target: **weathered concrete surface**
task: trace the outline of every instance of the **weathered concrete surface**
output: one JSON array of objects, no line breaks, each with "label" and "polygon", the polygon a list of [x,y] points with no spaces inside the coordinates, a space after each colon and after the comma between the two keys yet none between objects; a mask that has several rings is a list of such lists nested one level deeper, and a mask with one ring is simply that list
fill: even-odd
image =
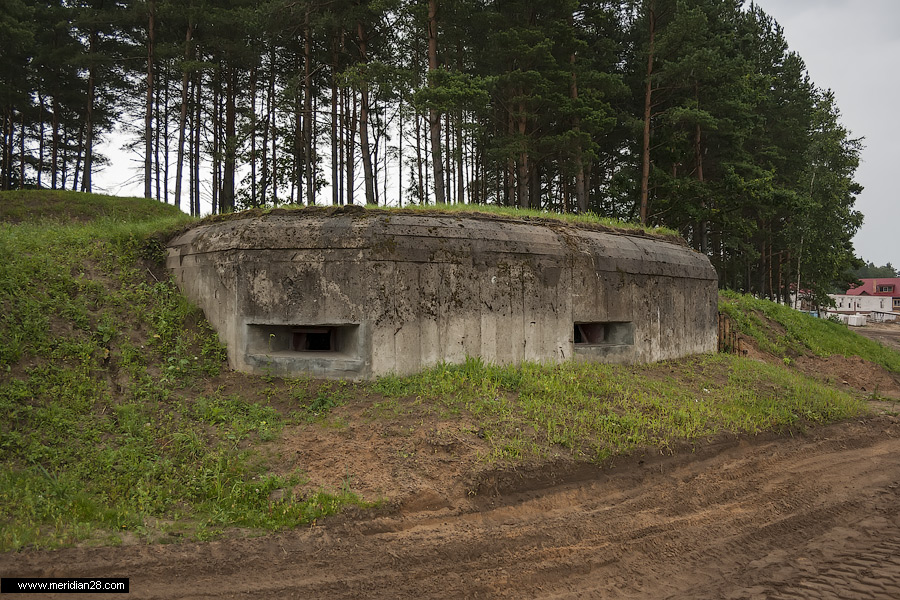
[{"label": "weathered concrete surface", "polygon": [[236,219],[198,226],[170,242],[168,263],[185,295],[200,306],[227,346],[230,363],[237,370],[289,375],[307,373],[317,377],[368,379],[387,373],[408,374],[443,361],[455,363],[473,355],[498,364],[576,359],[612,362],[647,362],[716,350],[716,275],[707,258],[683,246],[651,238],[594,231],[563,223],[534,223],[520,220],[433,214],[416,215],[369,212],[298,211]]}]

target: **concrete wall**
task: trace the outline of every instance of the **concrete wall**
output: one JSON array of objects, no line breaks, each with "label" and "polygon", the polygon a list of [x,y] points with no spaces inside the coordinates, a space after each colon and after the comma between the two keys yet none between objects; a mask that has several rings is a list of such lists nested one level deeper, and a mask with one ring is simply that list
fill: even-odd
[{"label": "concrete wall", "polygon": [[318,377],[369,379],[387,373],[408,374],[441,362],[462,362],[468,354],[498,364],[538,361],[588,360],[610,362],[647,362],[712,351],[716,348],[717,278],[707,258],[685,247],[651,238],[604,232],[560,223],[454,215],[312,210],[235,219],[196,227],[171,242],[167,261],[185,295],[200,306],[227,346],[230,363],[236,370],[287,375],[305,373]]}]

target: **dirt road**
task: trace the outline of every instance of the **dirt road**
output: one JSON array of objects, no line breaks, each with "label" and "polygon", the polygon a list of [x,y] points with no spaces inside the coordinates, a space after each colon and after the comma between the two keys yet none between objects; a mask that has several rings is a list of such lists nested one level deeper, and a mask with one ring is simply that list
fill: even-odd
[{"label": "dirt road", "polygon": [[875,323],[871,322],[864,327],[856,328],[852,329],[861,335],[880,342],[892,349],[900,351],[900,324],[896,323]]},{"label": "dirt road", "polygon": [[[260,538],[199,543],[18,553],[0,556],[2,576],[130,577],[131,598],[779,598],[900,598],[900,419],[887,416],[814,430],[804,435],[721,441],[670,457],[631,458],[609,469],[582,471],[574,481],[548,488],[461,499],[456,506],[431,509],[425,498],[418,510],[399,510],[390,515],[345,517],[316,527]],[[512,473],[489,480],[497,490],[530,485]]]}]

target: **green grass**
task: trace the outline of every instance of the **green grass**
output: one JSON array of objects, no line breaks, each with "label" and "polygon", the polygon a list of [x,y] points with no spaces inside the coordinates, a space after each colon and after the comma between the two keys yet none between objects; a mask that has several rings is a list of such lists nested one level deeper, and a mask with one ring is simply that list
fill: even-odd
[{"label": "green grass", "polygon": [[[562,213],[540,210],[481,204],[443,204],[415,205],[411,204],[403,207],[382,206],[368,205],[351,207],[369,214],[430,214],[483,215],[526,220],[549,220],[629,232],[641,232],[651,235],[674,240],[681,240],[680,233],[665,227],[650,227],[600,216],[592,212],[582,214]],[[281,205],[275,208],[261,209],[252,209],[231,214],[207,217],[208,220],[219,221],[250,215],[266,214],[274,212],[313,210],[323,210],[323,207],[308,207],[300,205]]]},{"label": "green grass", "polygon": [[103,219],[132,223],[168,217],[186,219],[183,214],[173,206],[142,198],[120,198],[97,194],[71,192],[56,190],[22,190],[3,192],[0,196],[0,220],[13,223],[28,222],[45,224],[49,221],[61,223],[83,223]]},{"label": "green grass", "polygon": [[[0,205],[8,222],[0,222],[0,414],[5,415],[0,427],[0,551],[32,547],[53,547],[97,539],[114,544],[124,530],[144,537],[151,534],[147,524],[156,519],[179,521],[197,537],[207,538],[231,526],[274,530],[312,521],[360,499],[347,489],[295,498],[290,491],[301,477],[271,475],[253,447],[279,437],[285,421],[273,408],[220,392],[203,395],[193,391],[206,379],[217,375],[224,366],[224,351],[199,310],[183,297],[159,267],[164,255],[161,240],[191,220],[170,207],[142,200],[124,200],[69,193],[46,193],[47,203],[57,211],[55,219],[44,219],[43,193],[0,193]],[[312,406],[325,411],[336,399],[324,391]]]},{"label": "green grass", "polygon": [[663,227],[646,227],[639,224],[621,221],[601,216],[592,212],[580,214],[566,213],[559,213],[550,211],[493,205],[471,204],[447,204],[433,205],[408,205],[402,208],[374,206],[366,206],[367,210],[387,211],[386,212],[407,210],[416,211],[436,211],[445,213],[478,214],[484,214],[511,218],[530,219],[552,219],[577,224],[597,225],[605,227],[635,231],[642,231],[653,235],[668,236],[680,236],[676,231]]},{"label": "green grass", "polygon": [[[726,291],[720,294],[719,310],[730,317],[740,332],[753,338],[760,349],[779,357],[790,359],[792,355],[811,353],[823,357],[838,355],[850,357],[857,356],[880,365],[893,372],[900,373],[900,355],[881,344],[855,333],[845,325],[824,319],[816,318],[778,303]],[[765,322],[764,318],[781,325],[783,332],[778,332]]]},{"label": "green grass", "polygon": [[490,447],[487,461],[544,456],[558,448],[596,462],[643,447],[670,449],[673,445],[724,432],[745,433],[795,428],[849,418],[866,412],[865,402],[787,369],[729,355],[708,355],[680,361],[637,367],[575,363],[552,365],[491,366],[471,358],[463,365],[444,365],[410,377],[382,377],[374,389],[388,398],[414,397],[423,405],[471,416],[483,430]]},{"label": "green grass", "polygon": [[[79,543],[116,544],[131,536],[147,540],[185,536],[206,540],[236,526],[265,532],[309,523],[349,505],[368,506],[346,485],[336,490],[309,490],[302,473],[272,474],[260,445],[277,443],[286,427],[346,428],[346,418],[337,408],[361,397],[377,396],[362,418],[409,421],[410,415],[466,420],[487,442],[484,461],[513,462],[559,454],[596,462],[640,448],[670,449],[717,433],[791,429],[848,418],[865,412],[864,402],[786,369],[730,356],[706,356],[642,367],[577,364],[494,367],[472,358],[462,365],[437,367],[411,377],[386,377],[371,385],[248,376],[250,395],[237,394],[223,382],[224,351],[199,310],[184,299],[160,266],[167,236],[193,222],[189,217],[155,202],[56,192],[0,193],[0,415],[0,551],[64,546]],[[847,336],[847,329],[793,313],[781,316],[786,333],[778,339],[757,314],[778,310],[726,297],[735,320],[785,352],[837,347],[828,335]],[[882,364],[899,364],[894,353],[878,354],[876,345],[869,355]],[[425,417],[409,430],[434,422]]]}]

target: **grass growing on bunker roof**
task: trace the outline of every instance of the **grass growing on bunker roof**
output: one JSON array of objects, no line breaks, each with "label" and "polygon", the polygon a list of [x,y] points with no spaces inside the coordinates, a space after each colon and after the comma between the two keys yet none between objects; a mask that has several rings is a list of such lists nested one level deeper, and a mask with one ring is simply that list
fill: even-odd
[{"label": "grass growing on bunker roof", "polygon": [[452,214],[481,214],[498,216],[517,219],[557,220],[573,224],[596,225],[616,230],[622,230],[636,232],[640,231],[653,235],[678,237],[678,233],[666,227],[651,227],[601,216],[593,212],[577,214],[571,213],[559,213],[551,211],[493,205],[471,204],[444,204],[440,205],[408,205],[402,208],[374,206],[366,206],[367,210],[384,211],[438,212]]},{"label": "grass growing on bunker roof", "polygon": [[346,213],[350,212],[357,215],[374,215],[409,214],[426,216],[437,215],[478,216],[538,222],[561,222],[623,234],[644,234],[678,243],[684,243],[678,232],[665,227],[651,227],[601,216],[592,212],[577,214],[483,204],[441,204],[419,205],[412,204],[401,207],[374,205],[316,206],[309,206],[286,204],[275,208],[259,209],[250,209],[233,213],[208,217],[201,222],[219,221],[271,214],[290,214],[295,211],[299,214]]}]

